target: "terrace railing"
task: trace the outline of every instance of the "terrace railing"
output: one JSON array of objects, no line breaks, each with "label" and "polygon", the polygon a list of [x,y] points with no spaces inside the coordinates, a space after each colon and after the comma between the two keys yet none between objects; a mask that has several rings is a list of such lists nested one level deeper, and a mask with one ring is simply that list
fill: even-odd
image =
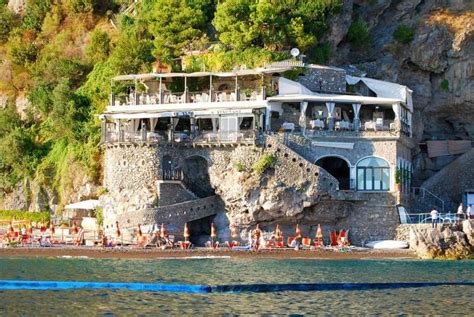
[{"label": "terrace railing", "polygon": [[193,103],[206,102],[225,102],[248,101],[264,100],[264,92],[260,91],[243,91],[239,90],[236,92],[216,91],[208,92],[210,91],[192,92],[182,92],[176,93],[168,92],[164,92],[160,95],[159,93],[116,94],[112,94],[111,99],[111,105],[114,106],[146,105],[167,104]]}]

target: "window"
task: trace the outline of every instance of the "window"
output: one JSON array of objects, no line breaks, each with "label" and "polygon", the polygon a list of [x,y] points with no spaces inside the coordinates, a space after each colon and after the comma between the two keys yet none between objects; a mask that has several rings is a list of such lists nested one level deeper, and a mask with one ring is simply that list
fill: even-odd
[{"label": "window", "polygon": [[357,166],[357,190],[362,191],[388,191],[390,188],[390,167],[388,163],[384,160],[379,158],[374,157],[371,157],[361,160]]}]

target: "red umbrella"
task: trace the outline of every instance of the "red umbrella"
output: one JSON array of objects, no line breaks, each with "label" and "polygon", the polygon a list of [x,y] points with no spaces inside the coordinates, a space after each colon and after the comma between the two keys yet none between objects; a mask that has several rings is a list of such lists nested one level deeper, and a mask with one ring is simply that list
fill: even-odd
[{"label": "red umbrella", "polygon": [[217,236],[216,229],[214,223],[211,223],[211,238],[216,238]]},{"label": "red umbrella", "polygon": [[187,223],[185,223],[183,236],[184,236],[185,241],[187,242],[190,236],[189,228],[188,227]]},{"label": "red umbrella", "polygon": [[166,229],[164,224],[163,223],[161,225],[160,236],[163,240],[167,235]]},{"label": "red umbrella", "polygon": [[51,223],[50,226],[50,230],[51,234],[54,234],[55,232],[55,227],[53,223]]},{"label": "red umbrella", "polygon": [[301,231],[298,224],[296,225],[295,238],[298,239],[302,237],[301,232]]},{"label": "red umbrella", "polygon": [[320,224],[318,224],[318,226],[315,237],[315,245],[318,246],[322,246],[323,244],[323,236],[322,229]]},{"label": "red umbrella", "polygon": [[119,227],[119,223],[120,222],[116,221],[116,235],[118,239],[121,235],[121,232]]},{"label": "red umbrella", "polygon": [[143,233],[142,235],[141,224],[138,224],[138,236],[141,237],[142,237]]}]

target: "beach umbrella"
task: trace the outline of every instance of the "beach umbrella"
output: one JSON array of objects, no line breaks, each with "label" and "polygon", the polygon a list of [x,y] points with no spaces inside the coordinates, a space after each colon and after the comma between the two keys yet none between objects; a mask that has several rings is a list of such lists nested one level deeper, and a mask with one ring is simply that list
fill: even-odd
[{"label": "beach umbrella", "polygon": [[8,230],[10,234],[14,233],[14,229],[13,226],[12,221],[10,221]]},{"label": "beach umbrella", "polygon": [[141,228],[141,224],[138,224],[138,236],[141,237],[142,237],[143,234]]},{"label": "beach umbrella", "polygon": [[318,226],[315,237],[315,241],[317,246],[322,246],[323,244],[323,236],[322,229],[320,224],[318,224]]},{"label": "beach umbrella", "polygon": [[282,238],[282,232],[280,228],[279,224],[276,225],[275,233],[275,237],[277,240],[281,240]]},{"label": "beach umbrella", "polygon": [[121,237],[121,233],[119,225],[119,223],[120,222],[116,221],[116,234],[117,238]]},{"label": "beach umbrella", "polygon": [[211,238],[216,238],[217,236],[216,229],[214,223],[211,223]]},{"label": "beach umbrella", "polygon": [[55,233],[55,227],[53,223],[51,223],[50,226],[50,231],[52,235]]},{"label": "beach umbrella", "polygon": [[230,228],[231,232],[231,236],[234,240],[238,239],[239,235],[239,233],[237,228],[235,224],[232,224]]},{"label": "beach umbrella", "polygon": [[188,229],[188,225],[189,224],[185,223],[183,236],[184,236],[185,241],[187,242],[190,236],[189,227]]},{"label": "beach umbrella", "polygon": [[167,235],[165,225],[163,223],[161,225],[160,236],[163,240]]},{"label": "beach umbrella", "polygon": [[298,239],[302,237],[300,227],[299,229],[299,224],[296,225],[295,238]]},{"label": "beach umbrella", "polygon": [[28,232],[31,236],[33,233],[33,226],[31,221],[30,220],[28,231]]},{"label": "beach umbrella", "polygon": [[[74,234],[76,234],[80,231],[79,230],[75,221],[73,223],[72,230]],[[43,230],[42,231],[43,233]]]}]

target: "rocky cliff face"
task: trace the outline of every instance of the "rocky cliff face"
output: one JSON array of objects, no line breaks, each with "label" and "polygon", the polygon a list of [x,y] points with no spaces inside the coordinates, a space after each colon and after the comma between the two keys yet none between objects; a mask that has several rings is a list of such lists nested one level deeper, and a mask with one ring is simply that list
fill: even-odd
[{"label": "rocky cliff face", "polygon": [[[346,65],[351,64],[367,76],[400,83],[409,86],[413,91],[415,111],[414,121],[415,137],[418,142],[430,139],[472,139],[474,135],[474,53],[473,39],[474,35],[474,2],[467,0],[448,1],[438,0],[427,1],[419,0],[378,0],[374,1],[360,0],[347,0],[340,15],[332,21],[331,28],[325,39],[330,43],[334,53],[331,64]],[[418,150],[414,154],[416,170],[415,178],[420,183],[451,162],[455,158],[430,159]],[[367,24],[372,41],[363,47],[355,48],[346,41],[346,35],[352,22],[359,18]],[[406,44],[399,43],[394,38],[393,34],[400,25],[406,26],[414,31],[413,39]],[[430,167],[429,171],[424,170]]]}]

